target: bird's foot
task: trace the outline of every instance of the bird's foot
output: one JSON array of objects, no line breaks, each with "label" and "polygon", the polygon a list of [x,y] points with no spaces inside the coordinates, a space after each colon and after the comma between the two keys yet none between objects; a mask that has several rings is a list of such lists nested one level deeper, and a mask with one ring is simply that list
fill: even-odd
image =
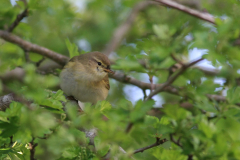
[{"label": "bird's foot", "polygon": [[72,100],[77,101],[73,96],[72,96],[67,96],[66,98],[67,100],[71,100],[74,101]]}]

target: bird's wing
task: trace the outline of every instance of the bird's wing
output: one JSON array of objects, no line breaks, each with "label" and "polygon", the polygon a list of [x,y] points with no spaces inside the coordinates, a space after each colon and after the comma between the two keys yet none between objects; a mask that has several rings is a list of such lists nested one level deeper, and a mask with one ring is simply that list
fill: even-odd
[{"label": "bird's wing", "polygon": [[109,75],[105,76],[103,80],[105,86],[109,91],[110,87],[109,80],[108,76]]}]

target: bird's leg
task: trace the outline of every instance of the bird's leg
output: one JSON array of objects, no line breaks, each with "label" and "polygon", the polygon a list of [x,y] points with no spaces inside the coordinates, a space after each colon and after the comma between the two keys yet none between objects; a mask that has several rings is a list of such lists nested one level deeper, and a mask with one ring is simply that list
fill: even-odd
[{"label": "bird's leg", "polygon": [[71,100],[78,101],[72,96],[67,96],[66,98],[67,100]]}]

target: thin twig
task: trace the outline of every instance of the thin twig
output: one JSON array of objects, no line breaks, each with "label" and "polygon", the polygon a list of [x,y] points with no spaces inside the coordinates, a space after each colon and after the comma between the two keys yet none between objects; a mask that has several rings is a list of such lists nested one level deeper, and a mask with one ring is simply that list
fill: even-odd
[{"label": "thin twig", "polygon": [[30,152],[30,160],[37,160],[33,157],[35,157],[35,146],[36,148],[38,144],[36,143],[34,143],[34,137],[30,143],[29,142]]},{"label": "thin twig", "polygon": [[172,134],[170,134],[170,138],[171,142],[172,142],[178,146],[182,148],[182,145],[178,142],[180,141],[177,141],[174,139]]},{"label": "thin twig", "polygon": [[149,74],[149,79],[151,86],[150,91],[152,92],[154,89],[153,80],[153,76],[150,76]]},{"label": "thin twig", "polygon": [[36,61],[36,66],[39,67],[41,63],[45,60],[45,57],[42,58],[42,59],[37,62]]},{"label": "thin twig", "polygon": [[174,73],[181,68],[184,64],[175,63],[175,64],[171,66],[168,70],[169,74],[167,80],[169,80],[169,79],[172,75]]},{"label": "thin twig", "polygon": [[164,90],[164,88],[170,85],[183,73],[191,66],[203,60],[203,58],[201,58],[188,64],[182,66],[182,68],[180,68],[178,73],[177,73],[173,76],[169,78],[167,82],[166,82],[161,86],[157,88],[151,93],[149,95],[146,99],[147,100],[151,99],[153,96],[160,92]]},{"label": "thin twig", "polygon": [[168,141],[165,139],[159,140],[161,139],[157,137],[156,140],[156,142],[154,144],[141,148],[134,151],[133,154],[140,153],[138,152],[143,152],[148,149],[158,146]]},{"label": "thin twig", "polygon": [[146,99],[147,95],[146,93],[146,89],[142,89],[143,95],[144,95],[144,99]]},{"label": "thin twig", "polygon": [[184,63],[176,57],[174,56],[176,55],[171,54],[172,59],[176,61],[178,63],[182,65],[184,65]]},{"label": "thin twig", "polygon": [[22,19],[28,15],[28,8],[26,8],[22,13],[18,14],[15,20],[7,30],[8,32],[12,32],[17,25],[19,24]]},{"label": "thin twig", "polygon": [[128,17],[128,19],[117,28],[114,32],[112,37],[107,46],[104,50],[103,53],[105,53],[107,56],[112,52],[117,49],[117,48],[120,44],[122,40],[129,31],[137,16],[139,12],[145,9],[150,5],[154,5],[161,4],[165,6],[173,8],[179,10],[188,14],[196,17],[209,22],[215,24],[215,20],[213,16],[207,13],[204,13],[197,10],[192,9],[176,2],[175,1],[165,0],[155,0],[153,1],[144,1],[139,3],[133,8],[131,13]]},{"label": "thin twig", "polygon": [[[199,70],[202,72],[206,75],[211,76],[215,76],[220,73],[220,70],[219,69],[215,69],[207,67],[200,66],[202,67],[197,66],[193,66],[191,67]],[[148,65],[146,60],[141,59],[138,61],[144,68],[149,69]],[[153,71],[165,70],[169,70],[169,68],[161,68],[157,69],[153,69]],[[176,63],[174,66],[177,66],[173,68],[180,68],[180,64]],[[111,64],[114,64],[114,62],[111,62]]]},{"label": "thin twig", "polygon": [[131,122],[129,123],[128,124],[125,130],[126,133],[129,133],[133,126],[133,123]]},{"label": "thin twig", "polygon": [[188,154],[188,159],[186,160],[193,160],[193,155],[191,153],[189,156]]},{"label": "thin twig", "polygon": [[181,137],[179,137],[177,141],[178,144],[180,144]]},{"label": "thin twig", "polygon": [[[131,84],[145,90],[146,89],[151,89],[151,85],[150,83],[146,83],[129,76],[127,76],[123,73],[119,72],[115,72],[115,74],[111,75],[109,75],[109,77],[114,79],[120,82],[124,83]],[[177,95],[178,95],[178,89],[174,87],[170,86],[168,86],[164,88],[164,91]],[[153,88],[157,88],[163,85],[164,84],[153,84],[152,86]]]},{"label": "thin twig", "polygon": [[24,51],[25,55],[25,58],[26,62],[30,62],[29,53],[28,51]]}]

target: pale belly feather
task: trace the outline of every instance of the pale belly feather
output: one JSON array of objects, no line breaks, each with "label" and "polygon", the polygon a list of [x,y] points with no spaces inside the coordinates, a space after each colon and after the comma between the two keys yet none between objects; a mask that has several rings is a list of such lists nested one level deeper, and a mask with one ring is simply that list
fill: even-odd
[{"label": "pale belly feather", "polygon": [[60,75],[61,83],[60,81],[60,86],[61,88],[67,96],[74,96],[74,98],[82,102],[90,102],[94,104],[98,102],[97,101],[106,99],[108,92],[104,85],[99,85],[104,88],[100,88],[95,85],[94,86],[94,82],[85,81],[83,82],[78,79],[75,79],[72,73],[64,69]]}]

